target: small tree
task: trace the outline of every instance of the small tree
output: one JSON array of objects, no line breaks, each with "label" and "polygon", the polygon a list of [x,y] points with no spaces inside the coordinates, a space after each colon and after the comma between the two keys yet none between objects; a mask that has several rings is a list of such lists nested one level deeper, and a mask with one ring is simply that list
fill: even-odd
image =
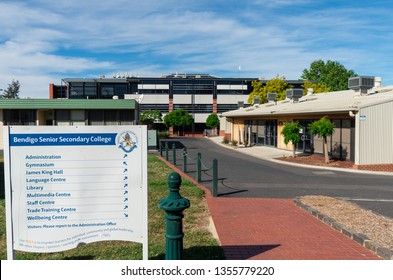
[{"label": "small tree", "polygon": [[319,138],[323,138],[324,145],[325,163],[329,164],[328,148],[327,141],[327,137],[333,135],[335,126],[327,117],[326,115],[319,120],[309,124],[309,128],[313,134],[318,136]]},{"label": "small tree", "polygon": [[206,126],[213,129],[214,130],[214,134],[217,135],[216,129],[219,127],[220,123],[219,117],[218,117],[216,113],[211,113],[206,120]]},{"label": "small tree", "polygon": [[184,128],[190,126],[194,121],[192,117],[186,110],[182,109],[177,109],[166,115],[165,114],[164,120],[164,124],[168,127],[178,128],[178,135],[179,133],[179,128],[183,126],[183,134],[184,132]]},{"label": "small tree", "polygon": [[6,90],[4,90],[4,94],[0,96],[3,98],[14,99],[18,99],[19,97],[20,84],[18,80],[12,80],[12,83],[10,84],[8,84],[8,86]]},{"label": "small tree", "polygon": [[141,123],[148,126],[148,129],[152,129],[153,127],[154,122],[158,121],[162,121],[162,115],[160,111],[158,110],[148,110],[150,111],[145,111],[141,112],[140,117],[140,119]]},{"label": "small tree", "polygon": [[293,146],[293,156],[295,159],[296,155],[296,145],[300,140],[300,135],[299,133],[301,129],[301,127],[298,122],[286,122],[281,132],[284,138],[284,142],[287,146],[289,142],[292,142]]}]

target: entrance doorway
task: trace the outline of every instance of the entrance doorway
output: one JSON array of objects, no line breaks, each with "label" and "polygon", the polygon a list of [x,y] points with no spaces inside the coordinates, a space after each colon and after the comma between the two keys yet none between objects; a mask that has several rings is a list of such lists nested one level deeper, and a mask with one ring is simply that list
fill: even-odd
[{"label": "entrance doorway", "polygon": [[308,127],[309,124],[313,122],[312,120],[298,120],[299,125],[301,126],[300,135],[300,140],[297,144],[295,149],[299,152],[306,153],[310,154],[314,152],[313,143],[313,136],[309,128]]},{"label": "entrance doorway", "polygon": [[250,137],[251,145],[257,145],[277,147],[277,120],[254,120],[252,121],[246,121],[246,132],[250,130]]}]

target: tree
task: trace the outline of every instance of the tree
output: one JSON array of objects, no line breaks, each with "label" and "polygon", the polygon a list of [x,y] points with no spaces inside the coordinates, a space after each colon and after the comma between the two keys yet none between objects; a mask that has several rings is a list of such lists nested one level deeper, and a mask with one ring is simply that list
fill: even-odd
[{"label": "tree", "polygon": [[311,81],[316,81],[321,84],[333,91],[345,90],[348,89],[348,78],[358,75],[352,70],[347,70],[343,65],[336,61],[327,60],[326,64],[323,60],[314,60],[311,64],[309,69],[304,69],[301,78]]},{"label": "tree", "polygon": [[304,92],[307,93],[307,89],[310,88],[312,88],[314,92],[314,93],[318,94],[316,93],[330,92],[330,88],[329,88],[322,84],[317,82],[318,83],[309,82],[311,81],[306,80],[302,86],[304,88]]},{"label": "tree", "polygon": [[206,120],[206,126],[213,129],[214,131],[214,135],[217,135],[216,129],[219,127],[220,123],[219,117],[218,117],[216,113],[211,113]]},{"label": "tree", "polygon": [[268,102],[267,98],[267,94],[271,92],[273,92],[277,93],[277,97],[276,100],[284,100],[286,97],[286,89],[290,88],[291,86],[287,83],[285,82],[285,78],[283,75],[280,79],[278,76],[270,80],[264,85],[259,81],[253,81],[252,84],[253,90],[250,94],[248,100],[249,105],[254,103],[254,98],[259,98],[261,105],[262,103],[266,103]]},{"label": "tree", "polygon": [[300,133],[301,128],[300,124],[297,122],[286,122],[281,132],[284,138],[284,142],[287,146],[289,142],[292,142],[293,146],[293,156],[295,159],[296,155],[296,145],[300,140],[300,136],[299,131]]},{"label": "tree", "polygon": [[335,126],[327,117],[326,115],[319,120],[309,124],[309,128],[312,133],[320,138],[323,138],[324,145],[325,163],[329,163],[328,148],[327,141],[327,137],[333,135]]},{"label": "tree", "polygon": [[8,86],[6,90],[4,90],[4,94],[0,96],[3,98],[14,99],[18,99],[19,97],[20,84],[18,80],[12,80],[12,83],[10,84],[8,84]]},{"label": "tree", "polygon": [[[184,132],[184,128],[190,126],[195,121],[192,117],[186,110],[182,109],[178,109],[171,112],[164,117],[164,124],[168,127],[178,128],[183,127],[183,134]],[[179,134],[179,129],[178,132]]]},{"label": "tree", "polygon": [[148,129],[152,129],[154,122],[161,121],[162,121],[162,115],[160,111],[158,110],[147,110],[149,111],[145,111],[141,112],[140,117],[140,119],[141,123],[148,126]]}]

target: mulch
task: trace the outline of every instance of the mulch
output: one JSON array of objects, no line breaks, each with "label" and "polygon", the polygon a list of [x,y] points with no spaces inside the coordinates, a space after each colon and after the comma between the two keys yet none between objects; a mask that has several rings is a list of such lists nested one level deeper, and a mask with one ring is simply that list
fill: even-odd
[{"label": "mulch", "polygon": [[303,155],[299,155],[294,158],[292,156],[288,157],[286,157],[276,158],[279,160],[296,163],[303,164],[318,166],[334,167],[343,168],[351,168],[355,169],[356,165],[352,162],[334,159],[330,159],[330,163],[325,163],[325,159],[323,155],[319,155],[313,154],[312,155],[302,154]]}]

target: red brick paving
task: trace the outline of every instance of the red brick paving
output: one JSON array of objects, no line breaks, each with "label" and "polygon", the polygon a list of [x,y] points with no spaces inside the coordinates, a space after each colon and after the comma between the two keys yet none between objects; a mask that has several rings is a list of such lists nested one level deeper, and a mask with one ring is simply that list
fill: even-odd
[{"label": "red brick paving", "polygon": [[159,157],[164,162],[183,177],[197,185],[205,191],[208,206],[216,228],[217,233],[227,259],[232,260],[244,260],[248,259],[255,260],[381,260],[378,256],[343,234],[335,230],[302,209],[296,206],[291,199],[251,198],[236,198],[212,197],[210,191],[176,167]]},{"label": "red brick paving", "polygon": [[208,196],[208,204],[220,241],[227,259],[240,260],[246,259],[261,260],[374,260],[381,259],[371,252],[346,236],[333,229],[298,207],[289,199],[241,198],[215,198]]}]

